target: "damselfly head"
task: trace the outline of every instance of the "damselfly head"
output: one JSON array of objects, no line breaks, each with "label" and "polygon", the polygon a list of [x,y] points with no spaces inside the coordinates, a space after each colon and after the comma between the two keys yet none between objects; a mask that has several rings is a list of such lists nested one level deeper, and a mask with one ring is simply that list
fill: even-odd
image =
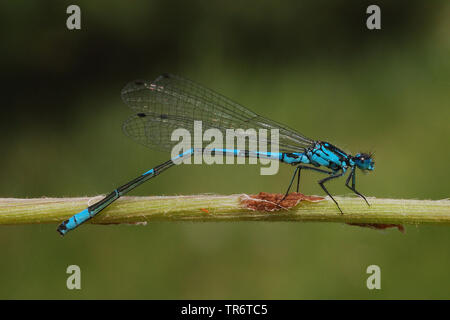
[{"label": "damselfly head", "polygon": [[353,160],[358,168],[364,171],[368,170],[373,172],[374,168],[375,162],[372,154],[364,153],[357,153],[353,158]]}]

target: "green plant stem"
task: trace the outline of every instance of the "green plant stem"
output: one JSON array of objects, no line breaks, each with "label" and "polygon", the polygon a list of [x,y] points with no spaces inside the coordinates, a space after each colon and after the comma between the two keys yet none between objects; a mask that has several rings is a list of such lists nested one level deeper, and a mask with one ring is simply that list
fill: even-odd
[{"label": "green plant stem", "polygon": [[[331,222],[396,224],[445,224],[450,225],[450,200],[409,200],[368,198],[372,206],[368,207],[360,198],[346,197],[336,197],[345,215],[340,215],[335,205],[329,198],[316,202],[308,202],[304,201],[289,210],[282,210],[270,212],[253,211],[243,207],[239,199],[245,195],[239,194],[226,196],[216,195],[172,196],[158,197],[123,197],[88,222],[98,224],[130,223],[160,221],[308,221]],[[27,199],[0,199],[0,225],[17,224],[59,223],[102,198],[95,198],[49,198]]]}]

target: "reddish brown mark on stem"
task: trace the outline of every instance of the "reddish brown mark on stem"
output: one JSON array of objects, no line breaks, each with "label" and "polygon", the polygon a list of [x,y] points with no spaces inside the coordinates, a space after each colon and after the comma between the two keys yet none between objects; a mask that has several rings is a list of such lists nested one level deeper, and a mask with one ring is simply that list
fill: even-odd
[{"label": "reddish brown mark on stem", "polygon": [[345,223],[352,226],[354,226],[365,227],[373,229],[383,230],[389,228],[397,228],[400,232],[404,233],[405,231],[404,226],[399,224],[386,224],[368,223]]},{"label": "reddish brown mark on stem", "polygon": [[[239,202],[246,208],[254,211],[273,212],[273,211],[286,210],[296,206],[302,201],[317,202],[324,200],[324,197],[313,196],[309,196],[299,193],[294,192],[289,194],[285,199],[283,194],[261,192],[256,195],[242,195]],[[373,229],[382,230],[389,228],[397,228],[400,232],[404,233],[405,230],[403,225],[397,224],[366,223],[365,223],[345,223],[349,225],[369,228]]]},{"label": "reddish brown mark on stem", "polygon": [[248,209],[256,211],[268,211],[266,212],[278,211],[284,209],[289,209],[297,205],[301,201],[317,202],[322,200],[325,198],[314,196],[309,196],[299,193],[294,192],[289,194],[285,199],[283,199],[284,195],[282,194],[261,192],[256,195],[245,195],[240,198],[241,205]]}]

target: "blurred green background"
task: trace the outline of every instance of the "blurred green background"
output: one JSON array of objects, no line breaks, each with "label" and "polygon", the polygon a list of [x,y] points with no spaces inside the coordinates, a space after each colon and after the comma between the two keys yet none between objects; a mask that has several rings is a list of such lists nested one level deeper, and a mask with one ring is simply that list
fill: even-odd
[{"label": "blurred green background", "polygon": [[[265,1],[215,2],[193,1],[12,1],[0,3],[0,43],[2,90],[0,196],[16,198],[90,196],[107,193],[124,182],[168,159],[169,155],[147,149],[129,140],[121,131],[121,122],[131,114],[119,97],[121,88],[132,79],[153,79],[165,71],[178,74],[202,83],[265,116],[286,124],[313,138],[327,140],[349,152],[375,151],[376,169],[372,174],[358,176],[358,189],[368,196],[416,199],[441,199],[449,197],[450,1],[375,1],[381,8],[382,30],[370,31],[365,26],[367,1]],[[439,226],[407,226],[405,235],[395,230],[380,231],[330,223],[157,223],[144,226],[84,226],[62,239],[55,231],[57,225],[0,226],[0,298],[17,299],[79,298],[172,299],[243,299],[450,298],[450,228]],[[293,168],[282,165],[277,176],[261,176],[256,165],[212,166],[203,165],[172,169],[134,191],[131,195],[223,194],[269,192],[284,192]],[[65,269],[73,263],[82,267],[82,291],[67,290]],[[66,30],[66,6],[76,3],[82,8],[82,30]],[[373,263],[381,267],[381,290],[369,291],[366,287],[366,268]],[[324,194],[316,184],[319,174],[304,174],[302,191],[308,194]],[[335,194],[348,195],[343,179],[329,184],[329,190]]]}]

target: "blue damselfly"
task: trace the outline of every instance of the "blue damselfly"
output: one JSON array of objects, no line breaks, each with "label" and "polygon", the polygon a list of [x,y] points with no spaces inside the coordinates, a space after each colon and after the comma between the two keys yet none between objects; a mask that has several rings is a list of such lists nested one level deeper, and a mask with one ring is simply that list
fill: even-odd
[{"label": "blue damselfly", "polygon": [[[327,181],[343,176],[349,169],[350,173],[344,184],[369,204],[367,199],[355,189],[355,170],[372,171],[375,163],[371,154],[359,153],[354,156],[346,153],[330,143],[311,139],[283,125],[259,115],[223,96],[194,82],[174,75],[165,74],[152,81],[132,81],[121,91],[122,99],[135,112],[123,125],[124,132],[134,140],[150,148],[169,152],[178,141],[171,141],[171,133],[179,127],[193,130],[194,122],[200,120],[205,128],[214,128],[224,132],[228,129],[236,128],[249,129],[277,129],[279,133],[278,152],[251,152],[247,150],[213,149],[209,151],[226,155],[249,157],[264,157],[292,165],[296,167],[287,191],[287,195],[297,175],[297,193],[299,188],[301,170],[312,170],[328,175],[317,182],[334,202],[341,213],[342,211],[337,202],[324,186]],[[205,150],[201,148],[193,148],[147,171],[133,180],[119,187],[99,201],[60,224],[57,231],[63,235],[93,217],[120,197],[174,165],[177,160]]]}]

